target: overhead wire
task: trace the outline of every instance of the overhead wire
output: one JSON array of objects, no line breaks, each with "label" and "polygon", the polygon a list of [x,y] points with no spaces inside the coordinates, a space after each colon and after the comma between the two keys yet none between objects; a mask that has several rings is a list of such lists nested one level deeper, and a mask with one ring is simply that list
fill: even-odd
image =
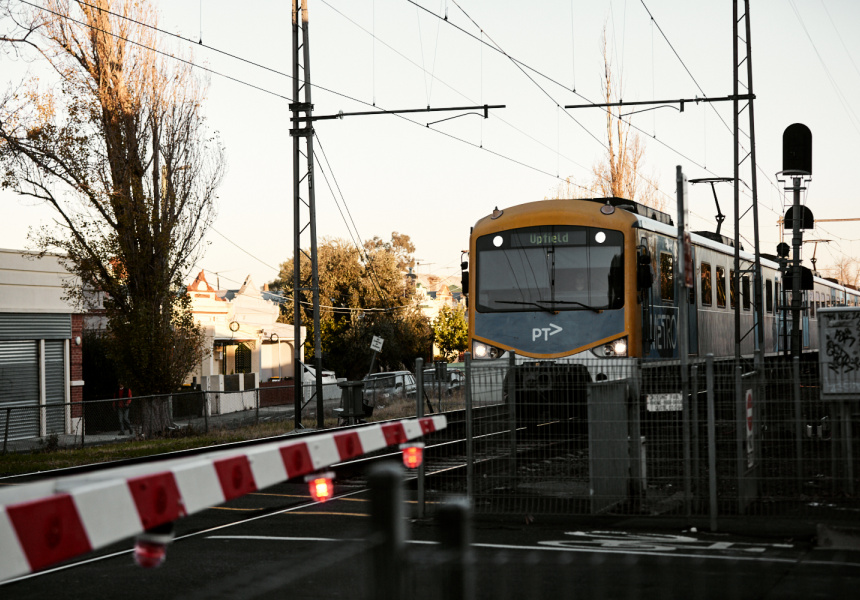
[{"label": "overhead wire", "polygon": [[[23,3],[79,24],[112,36],[132,44],[152,51],[169,58],[173,59],[217,76],[222,77],[240,84],[286,100],[290,99],[278,93],[215,70],[210,68],[199,65],[166,52],[145,45],[112,32],[105,31],[67,15],[39,6],[25,0],[18,0]],[[278,75],[292,79],[291,75],[266,66],[239,56],[167,31],[154,26],[143,23],[122,15],[108,11],[112,15],[129,20],[159,32],[208,49],[221,54],[271,72]],[[434,131],[452,139],[489,152],[491,154],[537,172],[547,175],[561,181],[565,181],[560,177],[542,169],[505,155],[500,152],[487,149],[483,147],[483,144],[478,145],[440,130],[434,129]],[[527,69],[556,84],[566,89],[566,87],[548,76],[518,60],[504,52],[501,48],[496,48],[458,26],[454,24],[446,18],[445,21],[467,35],[479,41],[482,45],[486,45],[492,49],[503,54],[524,72]],[[352,96],[334,90],[318,84],[312,84],[315,88],[352,101],[368,106],[375,106],[375,102],[371,103],[366,102]],[[703,167],[695,161],[678,150],[670,146],[665,142],[657,138],[653,138],[659,143],[688,161],[698,166]],[[660,190],[658,186],[645,177],[642,178],[658,191],[668,197],[668,194]],[[439,18],[438,16],[417,4],[412,0],[406,0],[409,2],[428,13]],[[414,124],[424,127],[425,126],[411,119],[406,118],[401,115],[396,115]],[[551,99],[553,98],[530,76],[526,74],[529,79],[533,81]],[[574,183],[574,185],[590,193],[589,189],[585,187]],[[574,88],[574,93],[585,100],[591,102],[581,94],[576,93]],[[642,132],[642,130],[633,124],[629,122],[627,124]],[[588,132],[591,137],[596,137],[589,132]],[[91,6],[85,2],[80,2],[84,4]],[[463,10],[458,4],[458,9]],[[326,4],[325,0],[321,0]],[[377,39],[375,35],[373,39]],[[575,161],[570,160],[575,164]]]}]

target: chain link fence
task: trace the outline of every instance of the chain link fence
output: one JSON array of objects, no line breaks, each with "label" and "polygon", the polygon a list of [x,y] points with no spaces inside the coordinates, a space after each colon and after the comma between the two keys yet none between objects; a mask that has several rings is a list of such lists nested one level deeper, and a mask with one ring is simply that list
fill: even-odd
[{"label": "chain link fence", "polygon": [[743,515],[797,518],[829,516],[850,520],[860,519],[860,499],[857,495],[856,445],[851,442],[858,432],[857,410],[844,422],[836,425],[833,407],[820,399],[818,363],[787,358],[768,360],[758,372],[750,361],[693,361],[689,368],[685,396],[679,362],[585,361],[581,364],[529,361],[518,364],[466,362],[466,381],[472,397],[465,399],[467,431],[459,445],[447,444],[443,453],[428,452],[426,489],[430,503],[450,493],[467,491],[478,514],[556,514],[719,517]]}]

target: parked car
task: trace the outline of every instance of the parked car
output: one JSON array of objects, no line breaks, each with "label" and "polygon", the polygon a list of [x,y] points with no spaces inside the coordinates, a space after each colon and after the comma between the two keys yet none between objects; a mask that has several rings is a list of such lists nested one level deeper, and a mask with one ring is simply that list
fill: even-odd
[{"label": "parked car", "polygon": [[[448,368],[446,372],[446,380],[442,386],[442,391],[450,395],[461,388],[463,384],[464,378],[462,371],[457,369]],[[424,369],[424,385],[425,389],[428,393],[432,390],[435,394],[437,388],[436,373],[434,368]]]},{"label": "parked car", "polygon": [[376,406],[376,403],[381,401],[385,403],[389,402],[393,399],[406,397],[410,398],[416,395],[417,388],[414,376],[408,371],[397,371],[369,374],[364,380],[364,403],[369,406]]}]

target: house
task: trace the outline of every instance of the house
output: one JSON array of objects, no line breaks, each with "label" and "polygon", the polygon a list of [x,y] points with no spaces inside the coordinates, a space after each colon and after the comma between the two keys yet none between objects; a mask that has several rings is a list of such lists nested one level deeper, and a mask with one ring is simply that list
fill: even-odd
[{"label": "house", "polygon": [[[296,356],[294,349],[294,327],[290,324],[278,323],[279,309],[278,297],[257,288],[249,275],[238,290],[217,290],[211,286],[202,270],[187,288],[192,300],[192,310],[195,320],[203,327],[208,345],[212,351],[189,378],[189,382],[196,378],[206,390],[223,391],[231,389],[229,376],[246,375],[235,379],[239,381],[239,390],[259,387],[260,383],[293,376],[294,363]],[[302,326],[298,359],[303,360],[302,347],[307,330]]]},{"label": "house", "polygon": [[413,276],[416,296],[422,313],[432,321],[437,317],[440,310],[443,306],[455,307],[461,303],[461,291],[459,287],[460,280],[457,276],[442,277],[431,274],[419,274]]},{"label": "house", "polygon": [[61,256],[20,250],[0,249],[0,435],[9,440],[30,438],[56,434],[80,434],[82,419],[82,337],[83,317],[66,299],[66,288],[80,285],[79,280],[64,268]]}]

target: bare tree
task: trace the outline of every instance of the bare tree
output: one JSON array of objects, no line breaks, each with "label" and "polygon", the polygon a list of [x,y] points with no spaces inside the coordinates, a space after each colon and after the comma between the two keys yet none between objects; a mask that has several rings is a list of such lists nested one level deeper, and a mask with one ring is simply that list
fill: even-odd
[{"label": "bare tree", "polygon": [[[607,142],[605,159],[592,167],[593,174],[592,189],[604,196],[614,196],[636,201],[662,210],[664,202],[657,196],[655,187],[642,173],[644,162],[644,145],[639,136],[620,115],[621,107],[606,107],[606,126]],[[602,37],[604,67],[603,76],[603,94],[605,103],[619,102],[623,83],[619,75],[617,84],[613,76],[612,64],[607,46],[605,26]]]},{"label": "bare tree", "polygon": [[[657,193],[657,189],[652,180],[643,175],[644,159],[644,145],[639,136],[620,115],[620,107],[606,107],[606,151],[603,159],[593,164],[591,181],[582,186],[569,177],[557,186],[553,198],[618,197],[636,201],[660,210],[664,209],[665,202]],[[602,38],[604,67],[602,77],[603,100],[607,103],[618,102],[622,83],[620,76],[616,82],[606,40],[606,30],[604,26]]]},{"label": "bare tree", "polygon": [[[202,356],[202,333],[191,317],[183,281],[202,249],[202,239],[214,216],[214,198],[225,169],[223,149],[217,137],[208,133],[200,110],[206,85],[195,77],[189,64],[158,53],[158,41],[151,26],[157,25],[155,12],[146,0],[47,0],[42,9],[20,10],[19,5],[0,4],[7,22],[15,25],[0,41],[5,48],[35,49],[57,76],[56,84],[47,86],[32,78],[5,95],[0,104],[0,164],[3,168],[2,187],[49,204],[56,210],[55,226],[31,232],[31,237],[43,250],[59,249],[67,255],[67,267],[81,278],[85,289],[102,291],[112,351],[121,377],[139,394],[175,391]],[[70,290],[72,297],[83,303],[86,299],[81,290]]]},{"label": "bare tree", "polygon": [[857,258],[844,255],[840,255],[834,259],[833,265],[829,267],[824,267],[820,270],[828,277],[834,278],[844,285],[848,285],[857,288],[860,283],[860,262]]}]

